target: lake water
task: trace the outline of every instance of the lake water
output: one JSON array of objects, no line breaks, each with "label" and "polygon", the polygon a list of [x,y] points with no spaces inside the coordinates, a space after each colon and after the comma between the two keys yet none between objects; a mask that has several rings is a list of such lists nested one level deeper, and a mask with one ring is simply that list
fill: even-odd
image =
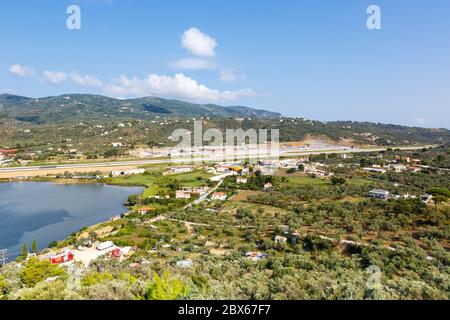
[{"label": "lake water", "polygon": [[9,261],[20,254],[22,245],[25,241],[30,249],[33,239],[37,240],[38,248],[43,249],[52,241],[64,239],[74,232],[79,231],[82,227],[92,225],[109,219],[126,211],[123,205],[129,195],[136,193],[142,193],[143,187],[122,187],[99,184],[72,184],[68,185],[39,182],[16,182],[12,183],[0,183],[0,249],[8,249],[8,255]]}]

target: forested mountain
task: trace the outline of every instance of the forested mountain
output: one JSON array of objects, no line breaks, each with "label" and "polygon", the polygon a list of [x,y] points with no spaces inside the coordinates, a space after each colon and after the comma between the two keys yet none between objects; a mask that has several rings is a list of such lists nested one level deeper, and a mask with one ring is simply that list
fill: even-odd
[{"label": "forested mountain", "polygon": [[156,97],[122,100],[98,95],[80,94],[67,94],[53,97],[33,98],[4,94],[0,96],[0,111],[3,117],[36,124],[46,124],[69,120],[104,119],[105,117],[120,118],[151,119],[157,116],[168,116],[176,118],[209,116],[214,117],[243,117],[276,118],[281,114],[264,110],[259,110],[241,106],[229,106],[225,107],[213,104],[197,104],[176,100],[163,99]]},{"label": "forested mountain", "polygon": [[[222,130],[229,128],[256,129],[279,129],[281,141],[300,141],[310,137],[320,136],[335,141],[345,140],[349,143],[389,146],[419,144],[442,144],[446,145],[450,143],[450,129],[433,129],[367,122],[343,121],[324,122],[298,118],[283,117],[278,113],[238,106],[225,107],[212,104],[197,104],[176,100],[171,100],[153,97],[123,100],[96,95],[78,94],[69,94],[38,99],[4,94],[0,96],[0,145],[14,145],[19,144],[35,145],[54,143],[54,130],[62,130],[61,136],[82,143],[86,146],[90,144],[99,145],[102,136],[110,144],[110,139],[122,137],[127,144],[145,143],[150,140],[161,145],[167,144],[167,137],[177,128],[193,129],[193,123],[187,119],[205,117],[204,129],[215,128]],[[131,123],[126,129],[116,130],[118,123]],[[100,135],[106,131],[110,131],[110,135]],[[32,129],[33,134],[28,134],[28,129]]]}]

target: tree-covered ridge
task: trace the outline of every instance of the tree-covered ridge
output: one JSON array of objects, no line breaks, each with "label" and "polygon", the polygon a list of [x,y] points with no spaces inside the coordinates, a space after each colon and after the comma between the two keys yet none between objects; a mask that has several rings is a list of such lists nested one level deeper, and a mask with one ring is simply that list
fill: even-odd
[{"label": "tree-covered ridge", "polygon": [[141,119],[153,119],[157,116],[168,116],[180,118],[187,117],[246,117],[273,118],[280,117],[279,113],[239,106],[232,106],[224,107],[213,104],[198,104],[177,100],[173,100],[154,97],[121,100],[104,96],[83,94],[67,94],[53,97],[31,98],[2,94],[0,98],[1,112],[4,117],[34,124],[48,124],[65,121],[101,119],[109,118],[114,119],[120,118]]},{"label": "tree-covered ridge", "polygon": [[[116,157],[123,155],[136,147],[170,147],[178,143],[169,138],[175,130],[184,128],[194,133],[194,122],[192,118],[184,119],[165,118],[161,117],[154,120],[118,119],[103,120],[89,119],[82,121],[67,121],[63,123],[34,125],[29,123],[21,122],[12,123],[11,120],[0,119],[0,146],[20,149],[18,153],[33,153],[41,160],[56,158],[60,155],[68,156],[69,150],[74,148],[88,158]],[[327,141],[332,144],[337,144],[371,146],[401,146],[438,144],[447,145],[450,141],[450,131],[446,129],[434,129],[414,128],[379,124],[348,122],[334,122],[326,123],[295,118],[268,119],[248,118],[243,119],[219,118],[203,118],[203,133],[210,128],[217,128],[223,132],[227,129],[269,129],[279,129],[281,142],[304,141],[304,145],[308,144],[308,139]],[[121,147],[112,147],[113,142],[120,142]]]}]

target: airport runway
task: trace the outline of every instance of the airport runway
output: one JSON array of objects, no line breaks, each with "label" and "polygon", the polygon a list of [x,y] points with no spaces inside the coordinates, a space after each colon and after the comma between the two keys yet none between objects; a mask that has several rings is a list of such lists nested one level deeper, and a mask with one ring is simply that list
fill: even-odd
[{"label": "airport runway", "polygon": [[[23,173],[25,176],[28,171],[46,171],[83,169],[110,168],[113,170],[116,167],[135,167],[156,164],[176,163],[181,164],[186,163],[197,163],[202,162],[235,160],[256,158],[261,159],[269,159],[278,157],[289,157],[306,156],[312,154],[318,154],[323,153],[327,154],[336,153],[365,153],[385,151],[388,148],[381,148],[359,149],[349,149],[323,150],[319,149],[295,151],[281,150],[278,155],[269,154],[263,155],[253,154],[232,155],[231,158],[213,157],[205,158],[199,157],[176,159],[169,158],[163,159],[134,160],[124,161],[85,163],[63,164],[38,166],[8,167],[0,168],[0,173]],[[427,145],[427,146],[395,147],[395,149],[406,150],[417,150],[434,146]]]}]

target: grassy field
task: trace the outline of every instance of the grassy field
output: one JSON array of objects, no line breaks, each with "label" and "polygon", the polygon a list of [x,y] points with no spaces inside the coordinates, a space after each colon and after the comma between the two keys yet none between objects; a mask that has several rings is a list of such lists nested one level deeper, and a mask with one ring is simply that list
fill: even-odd
[{"label": "grassy field", "polygon": [[131,186],[142,186],[146,187],[143,194],[143,197],[148,197],[160,194],[158,193],[168,191],[167,185],[174,182],[178,183],[183,187],[193,187],[206,185],[207,181],[213,175],[200,171],[164,176],[157,174],[156,171],[140,175],[136,175],[119,177],[110,178],[107,182],[114,185]]},{"label": "grassy field", "polygon": [[[285,176],[288,180],[288,184],[293,185],[291,186],[304,185],[309,185],[322,186],[326,187],[331,185],[331,183],[329,179],[312,178],[308,176]],[[359,177],[354,178],[350,179],[349,180],[348,178],[347,183],[351,185],[361,186],[361,185],[373,183],[373,182],[367,179]]]},{"label": "grassy field", "polygon": [[314,178],[313,178],[306,176],[287,176],[288,184],[293,186],[300,185],[309,185],[326,186],[330,185],[330,181],[326,179]]}]

